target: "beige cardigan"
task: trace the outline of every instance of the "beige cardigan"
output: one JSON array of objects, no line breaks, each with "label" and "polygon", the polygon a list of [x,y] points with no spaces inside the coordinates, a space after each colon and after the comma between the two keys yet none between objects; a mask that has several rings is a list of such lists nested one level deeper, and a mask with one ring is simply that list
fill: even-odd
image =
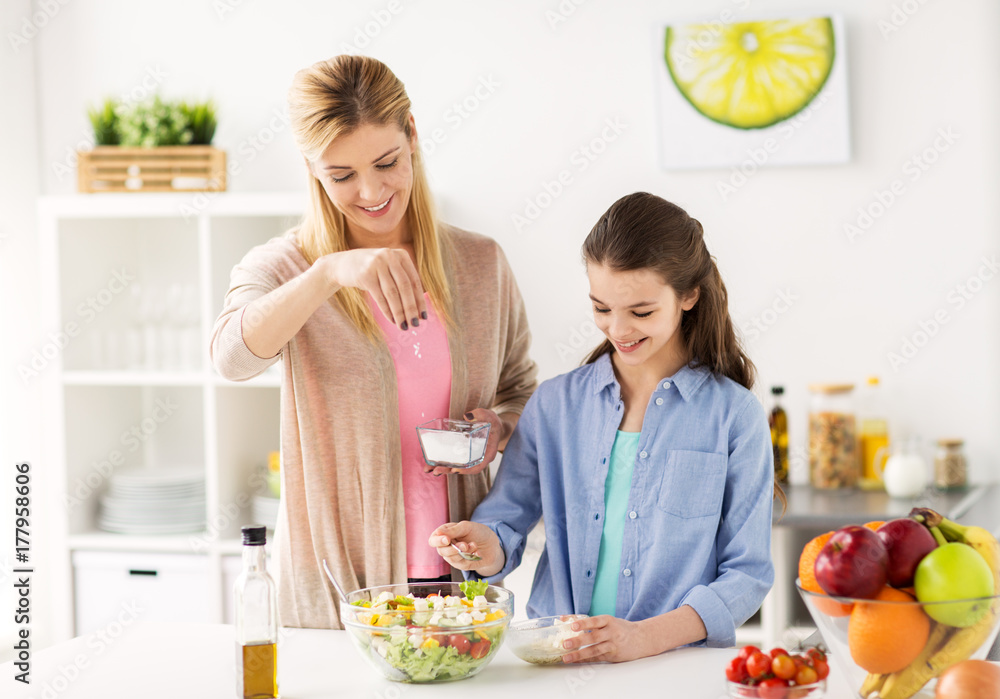
[{"label": "beige cardigan", "polygon": [[[280,358],[284,361],[281,394],[281,498],[273,552],[281,624],[289,627],[340,628],[335,598],[322,572],[321,562],[325,557],[342,586],[349,590],[406,581],[406,546],[395,366],[385,341],[373,346],[342,313],[334,297],[318,309],[275,358],[261,360],[248,350],[242,338],[241,322],[246,305],[308,270],[292,231],[252,249],[233,270],[223,310],[215,324],[211,345],[212,362],[223,377],[240,382],[259,374]],[[443,226],[442,245],[458,331],[448,333],[452,370],[450,417],[457,418],[479,406],[519,414],[536,385],[537,366],[529,357],[530,336],[523,301],[503,252],[491,238]],[[468,519],[489,488],[487,471],[472,476],[447,475],[451,520]]]}]

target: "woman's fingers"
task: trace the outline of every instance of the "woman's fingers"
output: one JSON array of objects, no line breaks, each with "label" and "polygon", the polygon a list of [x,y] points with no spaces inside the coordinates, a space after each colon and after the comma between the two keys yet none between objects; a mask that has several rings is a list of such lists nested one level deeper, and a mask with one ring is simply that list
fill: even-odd
[{"label": "woman's fingers", "polygon": [[406,267],[413,267],[406,251],[399,251],[400,254],[393,255],[390,259],[387,271],[399,295],[403,319],[394,318],[394,322],[400,325],[404,322],[408,325],[419,325],[419,316],[420,312],[417,303],[417,292],[415,288],[413,279]]},{"label": "woman's fingers", "polygon": [[416,311],[420,320],[427,320],[427,315],[426,300],[424,297],[424,289],[418,271],[407,254],[405,255],[404,262],[404,268],[409,276],[411,284],[415,294],[416,300]]}]

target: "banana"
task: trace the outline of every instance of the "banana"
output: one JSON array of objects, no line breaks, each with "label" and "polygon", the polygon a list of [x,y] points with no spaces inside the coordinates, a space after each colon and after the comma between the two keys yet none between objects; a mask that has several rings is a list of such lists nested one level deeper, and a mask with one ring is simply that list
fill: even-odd
[{"label": "banana", "polygon": [[879,696],[879,693],[888,675],[884,674],[869,673],[859,690],[860,696],[866,698],[872,695]]},{"label": "banana", "polygon": [[[1000,598],[996,598],[986,615],[971,627],[957,628],[935,623],[931,636],[922,653],[910,666],[887,677],[884,681],[878,695],[882,699],[906,699],[912,696],[930,680],[952,665],[969,658],[979,649],[990,635],[997,619],[1000,615]],[[963,542],[973,547],[988,563],[994,575],[994,594],[1000,593],[1000,545],[990,532],[980,527],[960,525],[927,508],[914,508],[910,516],[932,528],[937,528],[946,540]]]}]

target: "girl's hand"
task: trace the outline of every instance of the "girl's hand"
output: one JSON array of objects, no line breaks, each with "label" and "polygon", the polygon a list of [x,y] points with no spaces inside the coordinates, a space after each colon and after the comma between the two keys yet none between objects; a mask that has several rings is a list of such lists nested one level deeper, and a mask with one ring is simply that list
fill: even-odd
[{"label": "girl's hand", "polygon": [[[497,574],[502,569],[505,562],[505,556],[497,536],[489,527],[480,523],[465,521],[455,523],[447,523],[434,530],[428,540],[429,545],[435,548],[438,554],[456,569],[476,571],[482,578]],[[466,553],[480,555],[481,561],[467,561],[450,545],[453,543]]]},{"label": "girl's hand", "polygon": [[[643,626],[638,623],[621,619],[608,615],[601,615],[576,621],[572,625],[572,630],[585,631],[580,636],[564,641],[564,647],[574,651],[563,656],[563,663],[596,662],[623,662],[644,657],[653,654],[647,650],[649,646]],[[584,645],[589,646],[581,649]]]},{"label": "girl's hand", "polygon": [[419,319],[426,319],[426,304],[423,287],[418,273],[408,252],[399,248],[358,248],[328,255],[329,275],[337,286],[358,288],[370,292],[381,312],[396,325],[403,329],[403,325],[419,325]]}]

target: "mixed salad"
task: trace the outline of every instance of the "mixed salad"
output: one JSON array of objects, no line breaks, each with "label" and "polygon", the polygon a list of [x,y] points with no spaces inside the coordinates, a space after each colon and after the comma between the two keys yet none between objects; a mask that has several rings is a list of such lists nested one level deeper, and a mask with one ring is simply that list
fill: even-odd
[{"label": "mixed salad", "polygon": [[363,608],[345,619],[345,625],[352,630],[355,640],[367,647],[369,653],[376,653],[395,669],[405,674],[407,682],[428,682],[462,678],[472,674],[488,661],[497,648],[509,620],[505,611],[490,604],[485,596],[488,586],[485,581],[467,581],[459,586],[465,597],[432,593],[422,597],[412,595],[396,596],[389,592],[383,592],[374,599],[353,601],[351,606]]}]

